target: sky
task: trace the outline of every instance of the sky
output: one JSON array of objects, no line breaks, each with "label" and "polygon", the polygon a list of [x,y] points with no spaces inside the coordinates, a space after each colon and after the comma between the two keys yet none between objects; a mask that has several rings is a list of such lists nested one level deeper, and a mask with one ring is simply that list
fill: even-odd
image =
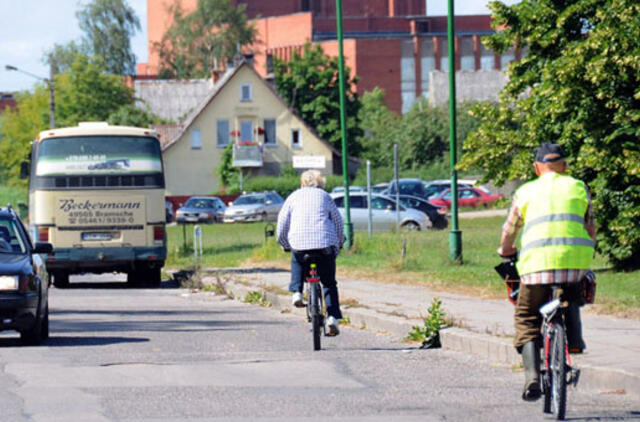
[{"label": "sky", "polygon": [[[12,92],[32,89],[36,79],[18,72],[5,70],[5,65],[11,65],[28,72],[43,77],[48,77],[48,66],[42,63],[42,54],[56,43],[62,44],[79,39],[82,35],[75,14],[81,4],[86,4],[89,0],[0,0],[0,92]],[[138,62],[147,62],[147,0],[127,0],[140,19],[142,30],[138,32],[132,41],[132,46]],[[489,0],[455,0],[455,11],[456,15],[471,14],[488,14],[486,6]],[[427,14],[434,16],[447,15],[447,0],[427,0]],[[513,4],[518,0],[504,0],[508,4]]]}]

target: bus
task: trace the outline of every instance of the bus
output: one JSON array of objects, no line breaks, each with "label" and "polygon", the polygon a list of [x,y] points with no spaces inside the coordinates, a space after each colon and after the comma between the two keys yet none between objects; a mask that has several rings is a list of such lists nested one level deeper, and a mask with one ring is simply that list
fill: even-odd
[{"label": "bus", "polygon": [[29,224],[32,238],[38,241],[52,243],[55,253],[47,257],[46,266],[56,287],[67,287],[71,274],[122,272],[127,273],[127,282],[133,286],[159,287],[161,280],[161,271],[166,258],[165,204],[165,184],[160,143],[156,132],[148,129],[110,125],[104,122],[86,122],[73,127],[51,129],[41,132],[32,143],[30,168],[24,170],[29,173]]}]

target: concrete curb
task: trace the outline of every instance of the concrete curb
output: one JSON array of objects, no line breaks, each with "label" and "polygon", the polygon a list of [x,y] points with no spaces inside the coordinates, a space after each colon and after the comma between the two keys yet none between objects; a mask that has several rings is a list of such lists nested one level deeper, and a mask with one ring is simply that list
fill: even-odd
[{"label": "concrete curb", "polygon": [[[521,358],[513,346],[510,338],[475,332],[456,327],[448,327],[440,331],[441,344],[444,349],[456,351],[481,357],[495,363],[510,365],[517,365],[521,364]],[[631,394],[635,396],[640,396],[640,377],[630,373],[613,369],[580,364],[580,356],[575,357],[581,371],[579,387],[600,392]],[[419,319],[408,319],[393,315],[383,314],[375,310],[364,307],[342,309],[344,316],[349,318],[351,327],[388,333],[401,339],[405,337],[414,325],[423,324]],[[262,293],[264,299],[268,301],[275,310],[286,310],[294,314],[304,315],[306,310],[292,307],[290,303],[290,296],[270,291],[270,286],[265,284],[259,285],[231,280],[225,284],[226,291],[242,302],[248,293],[258,291]],[[204,276],[203,281],[214,281],[214,277]]]}]

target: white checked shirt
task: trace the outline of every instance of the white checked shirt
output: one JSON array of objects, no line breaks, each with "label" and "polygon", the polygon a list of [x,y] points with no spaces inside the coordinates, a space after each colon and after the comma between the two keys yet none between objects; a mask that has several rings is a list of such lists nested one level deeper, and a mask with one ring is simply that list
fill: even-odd
[{"label": "white checked shirt", "polygon": [[278,215],[277,228],[278,242],[286,249],[297,251],[320,249],[332,246],[336,248],[336,253],[344,242],[343,227],[343,220],[332,198],[324,190],[314,187],[304,187],[293,192],[286,200]]}]

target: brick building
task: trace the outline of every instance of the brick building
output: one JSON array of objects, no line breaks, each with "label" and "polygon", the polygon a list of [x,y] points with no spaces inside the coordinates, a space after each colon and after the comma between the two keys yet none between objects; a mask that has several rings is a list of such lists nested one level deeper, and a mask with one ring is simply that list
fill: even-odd
[{"label": "brick building", "polygon": [[[429,73],[433,71],[448,71],[446,25],[446,16],[427,17],[425,0],[343,0],[343,23],[345,63],[360,79],[357,90],[364,92],[378,86],[384,89],[388,106],[398,112],[406,112],[419,96],[429,97]],[[308,40],[321,45],[326,54],[337,55],[335,0],[235,0],[236,4],[246,4],[247,13],[257,30],[257,43],[245,49],[244,53],[253,55],[253,65],[262,77],[269,77],[274,56],[286,60]],[[456,17],[456,70],[469,71],[500,70],[510,61],[519,59],[520,52],[515,49],[500,56],[486,49],[480,41],[481,36],[492,33],[489,15]],[[162,36],[171,23],[168,7],[175,0],[147,0],[148,10],[149,63],[138,64],[138,74],[148,77],[158,73],[159,58],[153,46]],[[185,13],[194,10],[198,0],[180,0]]]}]

